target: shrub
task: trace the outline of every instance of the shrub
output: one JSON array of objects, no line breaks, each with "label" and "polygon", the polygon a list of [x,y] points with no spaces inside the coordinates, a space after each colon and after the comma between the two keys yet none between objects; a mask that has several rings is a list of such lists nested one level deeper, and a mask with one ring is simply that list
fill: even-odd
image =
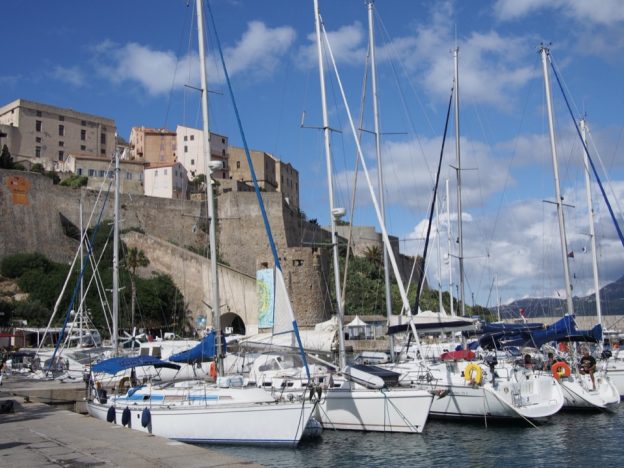
[{"label": "shrub", "polygon": [[0,272],[5,276],[11,278],[17,278],[23,275],[26,271],[36,269],[46,272],[51,271],[53,267],[50,261],[43,255],[39,253],[23,253],[5,257],[0,265]]},{"label": "shrub", "polygon": [[88,177],[79,175],[73,175],[62,181],[59,185],[74,188],[79,188],[87,185],[88,181]]}]

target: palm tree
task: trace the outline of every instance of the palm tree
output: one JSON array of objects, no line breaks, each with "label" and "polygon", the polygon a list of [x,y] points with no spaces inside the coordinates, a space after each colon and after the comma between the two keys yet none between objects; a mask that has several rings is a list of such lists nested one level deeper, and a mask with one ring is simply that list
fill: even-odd
[{"label": "palm tree", "polygon": [[131,291],[131,329],[134,330],[134,326],[136,295],[136,285],[135,283],[136,269],[140,267],[145,267],[149,265],[149,261],[144,252],[136,247],[132,247],[128,250],[124,261],[126,268],[130,271]]}]

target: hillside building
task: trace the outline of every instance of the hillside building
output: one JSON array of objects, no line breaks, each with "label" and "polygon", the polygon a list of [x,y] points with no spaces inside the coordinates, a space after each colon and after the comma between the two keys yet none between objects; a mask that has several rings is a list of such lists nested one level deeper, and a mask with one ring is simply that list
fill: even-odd
[{"label": "hillside building", "polygon": [[173,163],[157,164],[150,164],[144,168],[144,194],[148,196],[175,199],[186,199],[187,195],[188,181],[187,171],[182,164],[178,162]]},{"label": "hillside building", "polygon": [[[177,139],[178,156],[177,160],[187,169],[189,180],[193,180],[197,176],[201,174],[207,175],[205,164],[203,138],[203,130],[178,125],[176,129]],[[228,138],[224,136],[210,132],[210,140],[211,160],[221,160],[223,164],[222,169],[213,173],[212,177],[216,179],[229,179],[230,177],[228,162]]]},{"label": "hillside building", "polygon": [[141,127],[132,127],[129,141],[130,151],[130,159],[144,163],[161,164],[170,164],[177,162],[176,141],[176,132],[166,129],[161,129]]},{"label": "hillside building", "polygon": [[[114,176],[114,163],[109,159],[100,158],[78,153],[79,154],[70,153],[63,164],[63,172],[70,172],[80,176],[88,176],[87,188],[99,190],[104,179],[112,179]],[[120,160],[120,192],[128,194],[139,195],[144,195],[143,180],[144,163],[126,160]]]},{"label": "hillside building", "polygon": [[40,163],[48,170],[60,170],[69,153],[79,153],[108,160],[112,157],[115,147],[116,126],[114,120],[77,111],[22,99],[18,99],[0,108],[0,131],[8,135],[2,139],[2,144],[7,144],[14,161],[31,166],[36,163]]}]

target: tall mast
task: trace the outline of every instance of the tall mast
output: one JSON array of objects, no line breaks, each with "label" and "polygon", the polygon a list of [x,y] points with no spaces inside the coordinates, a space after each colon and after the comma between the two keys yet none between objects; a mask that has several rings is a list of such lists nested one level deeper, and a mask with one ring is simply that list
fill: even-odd
[{"label": "tall mast", "polygon": [[[371,57],[371,82],[373,98],[374,129],[378,179],[381,220],[385,224],[384,181],[383,176],[381,156],[381,135],[379,123],[379,115],[377,85],[376,61],[375,48],[373,9],[374,0],[368,0],[368,16],[369,38],[369,45]],[[389,324],[392,314],[392,299],[390,287],[390,272],[387,248],[384,244],[383,253],[384,279],[385,285],[386,313]],[[390,337],[390,355],[394,357],[394,342],[393,337]]]},{"label": "tall mast", "polygon": [[571,315],[574,313],[572,297],[572,289],[569,270],[567,244],[563,208],[558,169],[557,151],[556,147],[550,82],[548,70],[548,61],[549,49],[543,46],[540,51],[542,61],[548,118],[550,142],[555,183],[556,200],[560,237],[561,250],[563,265],[566,296],[567,313]]},{"label": "tall mast", "polygon": [[449,180],[448,177],[445,181],[446,197],[447,228],[448,257],[449,269],[449,290],[450,312],[451,316],[455,316],[454,306],[453,285],[451,256],[452,258],[452,237],[451,233],[450,210],[450,197]]},{"label": "tall mast", "polygon": [[589,233],[591,244],[593,275],[595,294],[597,319],[599,323],[602,324],[602,319],[600,293],[600,287],[597,262],[597,253],[594,220],[594,213],[591,189],[590,171],[587,152],[585,149],[587,146],[587,125],[584,118],[580,120],[580,128],[583,140],[585,144],[583,150],[587,204],[589,224]]},{"label": "tall mast", "polygon": [[334,278],[338,317],[339,349],[339,365],[342,370],[346,367],[346,357],[343,328],[344,308],[342,301],[339,268],[339,254],[336,231],[336,219],[344,210],[334,208],[333,170],[332,165],[330,138],[330,131],[326,100],[326,95],[323,56],[321,37],[320,17],[318,5],[318,0],[314,0],[315,25],[316,33],[320,83],[321,93],[323,128],[327,173],[327,179],[329,196],[331,232],[331,237],[333,256]]},{"label": "tall mast", "polygon": [[[196,0],[198,35],[198,47],[200,63],[201,93],[202,121],[202,132],[205,167],[207,171],[206,186],[208,206],[209,230],[211,279],[213,326],[216,332],[217,356],[221,356],[221,337],[220,304],[217,266],[215,202],[212,184],[212,174],[214,166],[211,162],[208,103],[207,73],[205,59],[204,29],[203,0]],[[222,376],[224,371],[222,359],[217,359],[218,373]]]},{"label": "tall mast", "polygon": [[442,267],[441,252],[440,229],[439,215],[440,216],[439,204],[436,203],[436,236],[437,252],[438,274],[438,287],[439,295],[438,293],[439,305],[439,312],[442,312],[444,310],[443,303],[442,280]]},{"label": "tall mast", "polygon": [[[82,347],[83,343],[83,328],[84,324],[83,320],[84,308],[84,273],[80,279],[80,298],[78,314],[79,318],[79,347]],[[84,266],[83,254],[84,240],[83,215],[83,197],[84,193],[81,189],[80,206],[79,220],[80,228],[80,265]]]},{"label": "tall mast", "polygon": [[459,271],[459,284],[460,304],[461,316],[465,316],[465,299],[464,276],[464,262],[463,243],[462,220],[461,171],[460,133],[460,126],[459,115],[460,111],[459,90],[459,81],[458,62],[459,46],[453,50],[454,63],[455,93],[454,97],[455,107],[454,119],[455,125],[456,172],[457,176],[457,213],[458,235],[458,249]]},{"label": "tall mast", "polygon": [[119,309],[119,227],[120,205],[119,195],[120,183],[120,170],[119,161],[120,155],[117,149],[114,153],[115,161],[115,180],[114,213],[113,242],[113,297],[112,338],[113,354],[117,356],[118,348],[118,331]]}]

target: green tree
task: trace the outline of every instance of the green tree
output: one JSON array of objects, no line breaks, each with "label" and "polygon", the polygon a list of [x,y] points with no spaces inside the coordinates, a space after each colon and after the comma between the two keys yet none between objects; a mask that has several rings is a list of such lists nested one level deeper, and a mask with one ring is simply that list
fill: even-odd
[{"label": "green tree", "polygon": [[140,267],[147,267],[149,264],[149,260],[143,251],[135,247],[131,247],[127,252],[124,261],[124,265],[130,271],[131,293],[131,328],[134,329],[135,323],[136,286],[136,269]]},{"label": "green tree", "polygon": [[13,159],[6,144],[2,146],[2,150],[0,156],[0,169],[13,169],[14,165],[13,163]]}]

